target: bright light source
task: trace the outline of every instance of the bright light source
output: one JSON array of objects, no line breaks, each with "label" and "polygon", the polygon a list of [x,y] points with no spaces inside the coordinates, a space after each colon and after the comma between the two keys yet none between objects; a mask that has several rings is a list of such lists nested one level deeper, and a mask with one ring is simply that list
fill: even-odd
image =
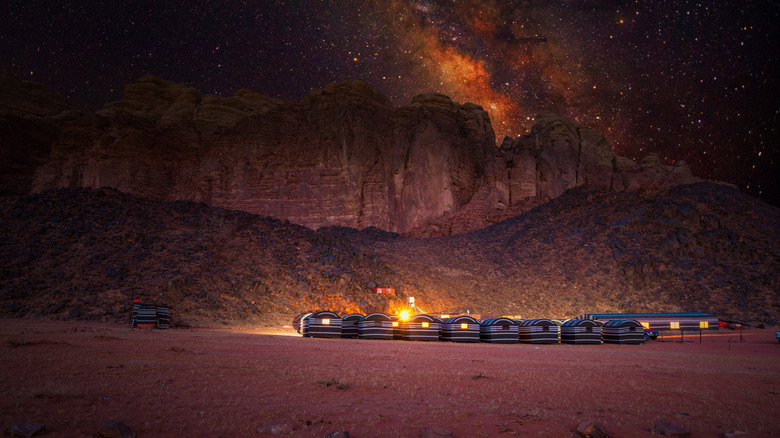
[{"label": "bright light source", "polygon": [[462,328],[460,329],[468,329],[468,323],[461,323],[460,327]]},{"label": "bright light source", "polygon": [[680,327],[680,323],[678,322],[670,322],[670,328],[673,329],[679,329]]},{"label": "bright light source", "polygon": [[649,329],[650,328],[649,326],[649,322],[642,322],[640,323],[645,329]]},{"label": "bright light source", "polygon": [[423,322],[421,323],[422,327],[423,328],[429,328],[429,322]]},{"label": "bright light source", "polygon": [[441,314],[440,318],[441,317],[442,319],[446,319],[451,317],[450,316],[449,314]]},{"label": "bright light source", "polygon": [[399,326],[399,322],[397,321],[393,321],[392,323],[392,327],[397,327]]},{"label": "bright light source", "polygon": [[700,321],[700,328],[705,329],[709,328],[708,327],[708,321]]},{"label": "bright light source", "polygon": [[322,318],[322,324],[325,325],[330,325],[330,321],[332,321],[328,318],[324,318],[323,320]]},{"label": "bright light source", "polygon": [[407,321],[410,319],[410,315],[408,311],[406,310],[404,310],[400,312],[399,317],[401,321]]}]

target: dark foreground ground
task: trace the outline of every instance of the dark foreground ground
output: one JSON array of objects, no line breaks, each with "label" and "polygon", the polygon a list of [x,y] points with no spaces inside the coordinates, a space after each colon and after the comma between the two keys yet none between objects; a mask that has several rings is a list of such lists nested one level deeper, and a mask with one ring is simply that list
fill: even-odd
[{"label": "dark foreground ground", "polygon": [[694,437],[715,437],[730,429],[744,430],[762,438],[780,435],[780,346],[771,329],[744,331],[744,344],[733,330],[703,337],[669,338],[637,346],[603,344],[594,346],[465,344],[299,338],[289,328],[258,331],[132,329],[124,325],[9,319],[0,320],[0,426],[5,430],[23,419],[46,424],[45,437],[90,437],[103,421],[119,419],[143,437],[179,436],[204,437],[253,436],[262,425],[290,421],[297,437],[320,437],[329,432],[347,430],[351,437],[417,436],[424,426],[443,425],[460,437],[503,436],[572,437],[579,422],[596,418],[616,437],[649,437],[652,424],[663,419],[691,430]]}]

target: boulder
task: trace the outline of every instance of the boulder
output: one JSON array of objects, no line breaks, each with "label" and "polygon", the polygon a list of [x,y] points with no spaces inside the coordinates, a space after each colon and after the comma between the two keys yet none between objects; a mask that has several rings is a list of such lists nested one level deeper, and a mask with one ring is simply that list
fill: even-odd
[{"label": "boulder", "polygon": [[688,438],[691,436],[691,432],[684,428],[680,426],[671,423],[667,421],[661,420],[654,424],[651,430],[653,434],[681,438]]},{"label": "boulder", "polygon": [[281,422],[265,425],[257,429],[257,432],[261,434],[277,435],[290,434],[294,431],[291,423],[287,422]]},{"label": "boulder", "polygon": [[595,420],[591,420],[580,423],[577,428],[577,432],[582,436],[586,438],[609,438],[610,436],[603,424]]},{"label": "boulder", "polygon": [[118,420],[112,420],[101,424],[98,428],[96,436],[106,438],[136,438],[136,433],[129,428],[126,424]]},{"label": "boulder", "polygon": [[453,438],[454,436],[452,431],[442,426],[438,425],[424,427],[420,434],[420,438]]}]

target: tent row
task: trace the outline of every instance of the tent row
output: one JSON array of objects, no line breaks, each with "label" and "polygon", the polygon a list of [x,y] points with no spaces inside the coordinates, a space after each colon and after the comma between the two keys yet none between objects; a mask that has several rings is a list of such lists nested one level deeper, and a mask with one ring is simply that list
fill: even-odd
[{"label": "tent row", "polygon": [[417,315],[406,321],[400,321],[398,317],[382,313],[360,314],[351,314],[341,317],[336,313],[328,311],[300,314],[294,321],[294,328],[305,337],[377,339],[388,340],[395,339],[423,341],[476,342],[499,343],[522,343],[545,344],[562,342],[576,344],[623,343],[639,344],[644,342],[643,327],[635,320],[612,320],[603,325],[595,321],[586,319],[571,320],[561,323],[548,319],[515,320],[503,317],[478,320],[472,317],[463,315],[445,319],[423,314]]}]

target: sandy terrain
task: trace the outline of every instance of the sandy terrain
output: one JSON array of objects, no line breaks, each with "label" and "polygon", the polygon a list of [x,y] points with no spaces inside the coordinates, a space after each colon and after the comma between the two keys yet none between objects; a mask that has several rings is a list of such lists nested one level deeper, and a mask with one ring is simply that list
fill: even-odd
[{"label": "sandy terrain", "polygon": [[459,437],[506,436],[572,437],[579,422],[597,418],[616,437],[651,437],[650,426],[662,418],[691,430],[694,437],[714,437],[735,428],[763,437],[780,436],[780,346],[771,329],[744,331],[745,343],[738,343],[739,335],[732,331],[704,337],[689,336],[685,343],[669,338],[640,346],[492,345],[300,338],[283,329],[260,332],[197,329],[189,330],[132,329],[121,325],[9,319],[0,321],[0,427],[5,428],[26,419],[47,425],[46,437],[91,437],[99,423],[119,418],[142,437],[183,436],[255,436],[260,425],[286,421],[294,424],[294,436],[319,437],[328,432],[347,430],[352,437],[417,436],[423,426],[444,425]]}]

